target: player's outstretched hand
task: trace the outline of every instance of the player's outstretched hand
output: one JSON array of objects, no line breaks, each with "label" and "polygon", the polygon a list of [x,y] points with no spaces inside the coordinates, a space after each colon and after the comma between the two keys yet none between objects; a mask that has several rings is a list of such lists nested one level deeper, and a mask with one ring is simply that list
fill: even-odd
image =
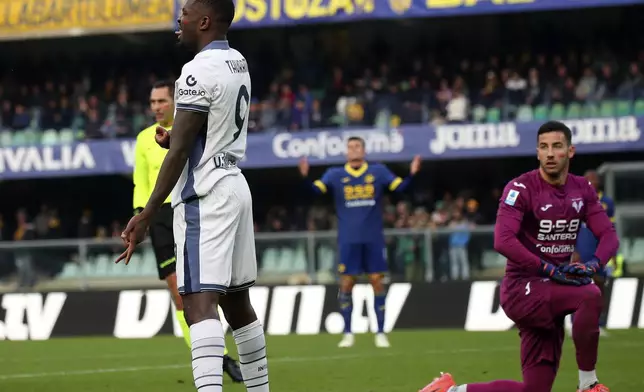
[{"label": "player's outstretched hand", "polygon": [[169,149],[170,143],[170,132],[161,126],[157,126],[156,129],[155,140],[159,146],[163,147],[161,148]]},{"label": "player's outstretched hand", "polygon": [[410,166],[410,173],[412,176],[416,174],[420,171],[421,165],[421,159],[420,155],[416,155],[413,159]]},{"label": "player's outstretched hand", "polygon": [[148,218],[147,218],[145,212],[132,217],[121,235],[123,242],[127,249],[119,256],[115,262],[118,263],[123,260],[125,260],[125,264],[128,265],[132,255],[137,245],[144,240],[149,224]]},{"label": "player's outstretched hand", "polygon": [[298,167],[299,171],[302,176],[303,177],[307,177],[309,173],[310,166],[306,157],[302,157],[299,162]]},{"label": "player's outstretched hand", "polygon": [[586,285],[591,283],[592,279],[587,276],[583,276],[568,274],[562,271],[562,266],[556,266],[552,264],[542,260],[541,263],[541,275],[548,278],[556,283],[569,285],[580,286]]}]

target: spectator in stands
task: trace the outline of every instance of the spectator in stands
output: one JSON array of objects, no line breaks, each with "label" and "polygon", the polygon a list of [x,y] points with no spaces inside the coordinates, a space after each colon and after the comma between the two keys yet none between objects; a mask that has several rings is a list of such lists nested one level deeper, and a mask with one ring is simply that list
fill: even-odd
[{"label": "spectator in stands", "polygon": [[[35,261],[33,258],[33,252],[27,248],[19,248],[14,252],[14,256],[18,277],[18,289],[28,289],[35,286],[37,279],[35,267]],[[16,212],[16,220],[17,226],[13,237],[14,241],[27,241],[34,240],[36,237],[35,228],[29,219],[26,210],[21,209]]]},{"label": "spectator in stands", "polygon": [[85,208],[80,219],[78,227],[78,238],[93,238],[95,235],[92,213],[91,209]]},{"label": "spectator in stands", "polygon": [[629,70],[624,82],[620,85],[618,94],[620,99],[626,99],[631,100],[644,98],[644,77],[643,77],[638,64],[636,62],[632,62],[629,67]]},{"label": "spectator in stands", "polygon": [[470,265],[467,248],[471,237],[470,230],[471,224],[464,219],[460,209],[453,209],[451,219],[449,226],[453,231],[450,235],[449,240],[449,255],[451,271],[450,278],[453,280],[468,280],[470,276]]},{"label": "spectator in stands", "polygon": [[542,104],[544,100],[545,86],[540,77],[539,72],[537,68],[530,68],[527,85],[527,94],[525,103],[528,105],[532,105],[534,106]]},{"label": "spectator in stands", "polygon": [[481,92],[480,97],[480,103],[487,107],[499,106],[502,95],[502,91],[497,75],[493,71],[489,71],[486,76],[486,80],[485,85]]},{"label": "spectator in stands", "polygon": [[49,228],[50,213],[49,208],[46,204],[42,204],[39,212],[36,216],[35,221],[35,227],[36,235],[40,238],[46,238]]},{"label": "spectator in stands", "polygon": [[603,64],[601,69],[601,73],[599,86],[595,96],[595,100],[608,99],[613,99],[616,95],[619,84],[614,74],[613,75],[613,70],[610,64]]},{"label": "spectator in stands", "polygon": [[577,87],[575,93],[577,100],[581,102],[586,102],[591,101],[595,96],[596,91],[597,87],[597,79],[593,71],[590,67],[585,67],[583,75],[580,79]]},{"label": "spectator in stands", "polygon": [[463,124],[467,122],[468,118],[468,114],[469,104],[468,100],[465,96],[461,88],[454,89],[452,97],[449,101],[446,106],[446,117],[448,122],[452,124]]},{"label": "spectator in stands", "polygon": [[508,103],[513,106],[518,106],[522,104],[526,101],[526,94],[528,85],[526,79],[522,78],[517,71],[512,71],[508,79],[505,83],[505,87],[507,91],[507,95]]},{"label": "spectator in stands", "polygon": [[28,128],[31,122],[31,118],[26,108],[23,104],[17,103],[15,107],[14,113],[11,125],[11,128],[15,130],[23,130]]}]

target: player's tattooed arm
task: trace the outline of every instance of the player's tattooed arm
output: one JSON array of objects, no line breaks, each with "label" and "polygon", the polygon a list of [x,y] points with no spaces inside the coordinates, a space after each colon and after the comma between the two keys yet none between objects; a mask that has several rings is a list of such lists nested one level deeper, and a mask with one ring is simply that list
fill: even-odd
[{"label": "player's tattooed arm", "polygon": [[161,167],[154,189],[146,206],[144,212],[149,213],[153,213],[158,210],[169,195],[179,178],[189,157],[191,151],[194,145],[197,141],[197,137],[202,130],[207,118],[207,113],[198,111],[183,110],[179,109],[176,115],[172,132],[172,143],[170,143],[169,149]]}]

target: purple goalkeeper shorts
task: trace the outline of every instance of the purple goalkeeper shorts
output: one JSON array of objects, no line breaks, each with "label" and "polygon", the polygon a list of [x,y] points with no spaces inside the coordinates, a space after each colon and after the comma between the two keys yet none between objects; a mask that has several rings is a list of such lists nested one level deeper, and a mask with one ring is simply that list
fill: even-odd
[{"label": "purple goalkeeper shorts", "polygon": [[558,369],[564,337],[564,320],[565,316],[574,312],[578,308],[580,303],[589,299],[601,300],[601,294],[598,287],[594,284],[578,287],[558,284],[544,278],[506,279],[501,284],[501,306],[506,314],[516,325],[519,330],[521,341],[521,354],[522,368],[526,369],[542,362],[550,362]]}]

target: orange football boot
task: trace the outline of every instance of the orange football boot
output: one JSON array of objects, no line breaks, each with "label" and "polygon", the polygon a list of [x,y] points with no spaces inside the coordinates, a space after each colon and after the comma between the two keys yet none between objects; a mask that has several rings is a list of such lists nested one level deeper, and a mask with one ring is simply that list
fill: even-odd
[{"label": "orange football boot", "polygon": [[[452,376],[448,373],[441,373],[440,377],[436,378],[429,384],[418,392],[448,392],[448,390],[456,385],[456,384]],[[593,390],[590,392],[605,392],[602,390]]]},{"label": "orange football boot", "polygon": [[589,388],[584,390],[578,389],[577,392],[610,392],[609,388],[602,384],[597,383],[595,384]]}]

